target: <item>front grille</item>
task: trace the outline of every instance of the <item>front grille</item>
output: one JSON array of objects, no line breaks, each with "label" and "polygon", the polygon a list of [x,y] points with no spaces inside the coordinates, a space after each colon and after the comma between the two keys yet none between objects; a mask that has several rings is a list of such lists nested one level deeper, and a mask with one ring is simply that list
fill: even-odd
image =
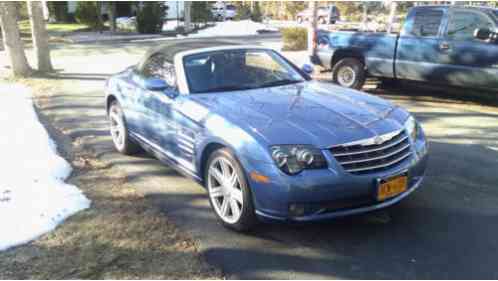
[{"label": "front grille", "polygon": [[403,161],[411,156],[410,142],[404,129],[400,131],[380,136],[379,140],[383,140],[373,144],[374,139],[370,139],[348,144],[334,146],[330,150],[335,158],[347,172],[355,174],[365,174],[377,172],[391,168]]}]

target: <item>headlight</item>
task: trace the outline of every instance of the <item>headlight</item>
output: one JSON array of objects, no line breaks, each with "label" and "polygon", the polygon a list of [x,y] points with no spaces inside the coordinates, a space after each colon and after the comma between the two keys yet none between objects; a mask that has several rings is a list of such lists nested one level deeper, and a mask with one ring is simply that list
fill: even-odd
[{"label": "headlight", "polygon": [[327,166],[326,160],[320,150],[310,145],[276,145],[270,147],[272,157],[278,167],[284,172],[291,175],[296,174],[300,172],[305,169],[315,169],[326,168]]},{"label": "headlight", "polygon": [[407,132],[413,141],[414,141],[417,139],[418,131],[418,125],[415,119],[411,116],[410,116],[405,123],[404,126]]}]

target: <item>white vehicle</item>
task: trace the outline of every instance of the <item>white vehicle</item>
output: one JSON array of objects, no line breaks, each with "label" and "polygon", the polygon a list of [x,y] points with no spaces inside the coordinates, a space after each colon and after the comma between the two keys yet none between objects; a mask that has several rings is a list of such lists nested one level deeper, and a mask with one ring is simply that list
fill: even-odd
[{"label": "white vehicle", "polygon": [[211,12],[213,16],[214,19],[219,20],[223,20],[227,19],[232,20],[234,19],[237,13],[236,8],[234,5],[228,4],[227,5],[223,4],[219,4],[217,3],[211,8]]},{"label": "white vehicle", "polygon": [[[340,14],[339,10],[336,6],[332,5],[331,6],[323,7],[318,7],[317,10],[317,15],[318,23],[323,24],[333,24],[340,19]],[[307,10],[302,11],[297,14],[296,19],[299,23],[310,20],[312,16],[312,13],[310,9],[305,9]]]}]

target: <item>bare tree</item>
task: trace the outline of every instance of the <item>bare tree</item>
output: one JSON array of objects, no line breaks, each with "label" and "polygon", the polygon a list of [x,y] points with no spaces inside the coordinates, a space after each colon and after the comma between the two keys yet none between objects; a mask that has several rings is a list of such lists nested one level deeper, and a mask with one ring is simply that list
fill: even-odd
[{"label": "bare tree", "polygon": [[367,31],[368,13],[368,3],[364,2],[362,2],[362,7],[363,11],[362,16],[362,27],[363,31]]},{"label": "bare tree", "polygon": [[386,4],[389,4],[390,12],[388,20],[387,31],[387,33],[391,33],[393,31],[394,23],[396,18],[397,4],[399,4],[395,1],[386,1]]},{"label": "bare tree", "polygon": [[315,39],[317,30],[317,6],[315,1],[310,1],[309,4],[309,8],[312,13],[312,17],[308,28],[308,52],[312,55],[315,53],[316,45]]},{"label": "bare tree", "polygon": [[116,2],[112,1],[113,2],[108,2],[109,20],[110,26],[110,30],[114,32],[116,31]]},{"label": "bare tree", "polygon": [[48,41],[49,39],[45,24],[43,12],[42,1],[28,1],[28,11],[29,15],[32,34],[33,43],[35,51],[37,57],[38,67],[38,71],[49,72],[53,70],[51,61],[50,52]]},{"label": "bare tree", "polygon": [[5,49],[9,58],[12,71],[14,76],[22,76],[24,77],[30,75],[32,71],[26,58],[22,41],[21,42],[20,33],[17,24],[17,19],[16,2],[10,2],[0,1],[0,24],[2,31],[2,36]]},{"label": "bare tree", "polygon": [[98,31],[101,32],[103,31],[103,26],[102,9],[102,2],[100,1],[96,1],[97,16],[98,26]]},{"label": "bare tree", "polygon": [[185,31],[188,33],[191,29],[191,1],[185,1],[184,4],[184,19]]}]

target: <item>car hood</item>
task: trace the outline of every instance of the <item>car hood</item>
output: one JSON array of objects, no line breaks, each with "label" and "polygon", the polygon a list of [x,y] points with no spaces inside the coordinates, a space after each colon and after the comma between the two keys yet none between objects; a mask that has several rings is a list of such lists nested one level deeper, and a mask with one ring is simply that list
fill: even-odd
[{"label": "car hood", "polygon": [[270,145],[277,144],[312,144],[320,148],[324,148],[386,133],[402,128],[402,122],[406,116],[406,112],[400,110],[399,114],[392,114],[398,109],[390,103],[382,99],[357,91],[319,82],[312,81],[277,87],[229,92],[191,95],[191,98],[232,123],[242,128],[251,134],[256,134]]}]

